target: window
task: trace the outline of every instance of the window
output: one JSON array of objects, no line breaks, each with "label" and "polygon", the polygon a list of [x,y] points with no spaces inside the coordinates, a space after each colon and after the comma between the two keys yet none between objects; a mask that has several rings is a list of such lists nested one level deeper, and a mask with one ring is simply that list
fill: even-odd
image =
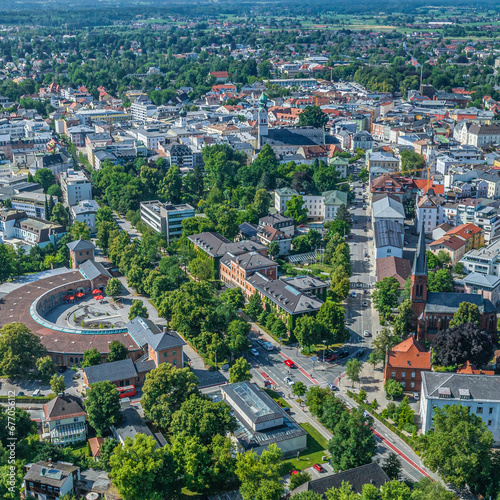
[{"label": "window", "polygon": [[176,355],[176,351],[173,351],[173,355],[175,356]]},{"label": "window", "polygon": [[492,420],[488,420],[488,424],[486,425],[491,426],[492,424]]},{"label": "window", "polygon": [[412,389],[415,388],[415,383],[413,382],[411,382],[410,386]]},{"label": "window", "polygon": [[164,357],[167,357],[167,353],[168,354],[165,350],[164,355]]},{"label": "window", "polygon": [[416,374],[416,372],[412,372],[411,377],[411,378],[415,378]]},{"label": "window", "polygon": [[494,408],[492,407],[490,407],[489,410],[489,414],[493,414],[493,412]]},{"label": "window", "polygon": [[404,387],[402,388],[406,387],[406,382],[402,381],[404,382],[401,382],[401,385]]},{"label": "window", "polygon": [[74,419],[74,422],[78,422],[79,420],[78,416],[77,418],[76,416]]},{"label": "window", "polygon": [[392,378],[395,378],[396,377],[396,373],[394,370],[392,373]]},{"label": "window", "polygon": [[406,373],[404,370],[401,375],[402,375],[402,378],[405,378],[406,374]]},{"label": "window", "polygon": [[173,363],[173,365],[177,365],[177,360],[174,360]]},{"label": "window", "polygon": [[478,407],[476,411],[477,414],[483,414],[483,407]]}]

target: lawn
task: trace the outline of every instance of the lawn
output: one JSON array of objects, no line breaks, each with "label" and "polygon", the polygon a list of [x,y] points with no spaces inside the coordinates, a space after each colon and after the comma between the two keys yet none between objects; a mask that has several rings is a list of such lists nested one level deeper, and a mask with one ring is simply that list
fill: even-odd
[{"label": "lawn", "polygon": [[277,403],[282,407],[290,407],[290,405],[276,392],[270,389],[265,389],[265,392]]},{"label": "lawn", "polygon": [[310,423],[300,423],[301,427],[305,429],[308,433],[307,440],[307,449],[300,454],[299,459],[295,458],[287,460],[284,463],[287,470],[303,470],[311,466],[316,463],[325,463],[323,456],[328,453],[325,451],[328,446],[328,442]]}]

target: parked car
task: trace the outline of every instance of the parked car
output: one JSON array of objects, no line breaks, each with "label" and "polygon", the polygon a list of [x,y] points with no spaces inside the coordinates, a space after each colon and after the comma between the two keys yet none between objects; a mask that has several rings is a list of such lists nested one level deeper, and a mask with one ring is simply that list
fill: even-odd
[{"label": "parked car", "polygon": [[288,376],[284,378],[285,383],[286,383],[291,386],[295,384],[294,383],[293,380],[289,377]]},{"label": "parked car", "polygon": [[319,472],[321,473],[326,472],[326,469],[320,464],[314,464],[313,467],[315,469]]},{"label": "parked car", "polygon": [[363,301],[362,306],[364,307],[368,307],[368,302],[367,301]]},{"label": "parked car", "polygon": [[335,354],[333,353],[325,357],[325,360],[329,362],[332,362],[338,359],[338,356]]},{"label": "parked car", "polygon": [[257,339],[257,343],[260,345],[265,345],[263,344],[267,341],[266,340],[260,337]]},{"label": "parked car", "polygon": [[358,357],[362,357],[365,353],[364,349],[362,349],[356,353],[357,358]]},{"label": "parked car", "polygon": [[292,470],[290,473],[290,475],[295,475],[299,473],[297,470]]},{"label": "parked car", "polygon": [[329,386],[330,390],[334,391],[334,392],[339,390],[337,386],[336,386],[332,383],[328,383],[328,388]]},{"label": "parked car", "polygon": [[253,356],[259,356],[259,352],[256,350],[258,349],[252,348],[250,351]]},{"label": "parked car", "polygon": [[356,298],[356,291],[353,290],[352,293],[352,297],[355,298]]},{"label": "parked car", "polygon": [[23,396],[26,394],[22,391],[19,391],[17,395],[19,396]]},{"label": "parked car", "polygon": [[343,350],[338,352],[338,356],[339,358],[343,358],[349,356],[349,352],[347,350]]},{"label": "parked car", "polygon": [[65,366],[61,366],[58,368],[58,372],[60,373],[64,373],[66,371],[67,367]]},{"label": "parked car", "polygon": [[370,337],[371,335],[371,333],[367,330],[366,329],[363,333],[363,336],[366,337]]},{"label": "parked car", "polygon": [[292,360],[288,359],[287,359],[283,362],[290,368],[296,368],[296,366]]},{"label": "parked car", "polygon": [[40,396],[41,391],[42,390],[38,388],[38,389],[35,390],[32,395],[33,397],[37,397]]},{"label": "parked car", "polygon": [[263,347],[268,351],[272,351],[274,348],[273,344],[271,342],[267,341],[263,343]]},{"label": "parked car", "polygon": [[419,400],[420,396],[418,392],[413,392],[413,398],[417,401]]}]

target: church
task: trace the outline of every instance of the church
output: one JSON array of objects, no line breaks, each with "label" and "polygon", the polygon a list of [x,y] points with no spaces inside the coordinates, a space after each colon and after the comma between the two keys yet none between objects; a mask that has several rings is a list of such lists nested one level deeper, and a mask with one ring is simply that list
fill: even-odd
[{"label": "church", "polygon": [[479,327],[491,334],[494,339],[497,333],[497,312],[493,303],[479,294],[440,292],[428,292],[428,274],[426,248],[424,231],[420,231],[417,250],[412,270],[411,281],[411,295],[412,307],[415,314],[415,323],[418,340],[426,339],[431,340],[439,332],[448,328],[451,320],[462,302],[469,302],[477,305],[480,313],[480,322]]}]

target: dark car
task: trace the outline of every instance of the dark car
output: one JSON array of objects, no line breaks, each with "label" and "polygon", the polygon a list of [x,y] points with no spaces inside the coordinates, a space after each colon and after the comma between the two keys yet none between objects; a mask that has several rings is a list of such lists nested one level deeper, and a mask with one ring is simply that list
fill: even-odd
[{"label": "dark car", "polygon": [[363,349],[359,351],[356,354],[357,357],[362,357],[364,355],[365,351]]},{"label": "dark car", "polygon": [[17,395],[19,396],[23,396],[26,394],[22,391],[19,391]]},{"label": "dark car", "polygon": [[58,372],[61,373],[65,372],[67,369],[67,367],[65,366],[61,366],[58,368]]},{"label": "dark car", "polygon": [[338,359],[338,356],[335,354],[333,353],[325,357],[325,360],[329,362],[332,362]]},{"label": "dark car", "polygon": [[350,353],[346,350],[343,350],[338,352],[338,357],[340,358],[344,358],[348,356],[349,354]]}]

